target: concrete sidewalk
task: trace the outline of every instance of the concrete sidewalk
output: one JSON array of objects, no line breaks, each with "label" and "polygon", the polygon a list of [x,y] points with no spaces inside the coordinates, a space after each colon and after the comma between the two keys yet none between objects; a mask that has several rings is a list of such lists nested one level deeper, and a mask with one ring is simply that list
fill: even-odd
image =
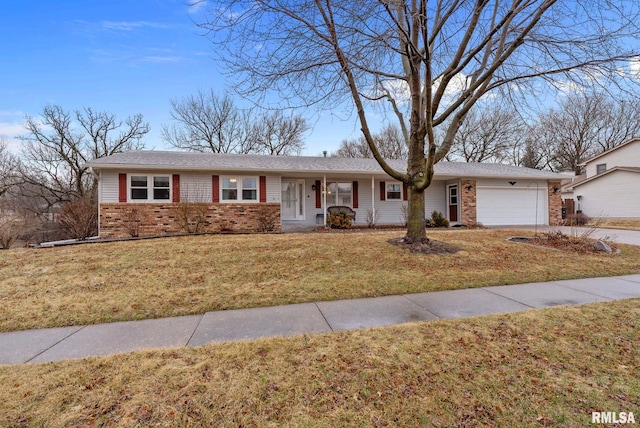
[{"label": "concrete sidewalk", "polygon": [[544,308],[559,305],[574,305],[640,297],[640,274],[625,276],[546,282],[371,298],[299,304],[260,308],[211,312],[202,315],[80,326],[0,333],[0,364],[39,363],[135,351],[141,349],[206,345],[207,343],[255,339],[265,337],[298,335],[360,329],[419,321],[428,321],[440,318],[458,318],[519,311],[534,308]]}]

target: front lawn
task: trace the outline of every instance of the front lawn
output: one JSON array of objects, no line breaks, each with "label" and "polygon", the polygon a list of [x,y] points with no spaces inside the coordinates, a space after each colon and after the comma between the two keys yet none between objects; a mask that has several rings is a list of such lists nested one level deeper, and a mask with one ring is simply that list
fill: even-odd
[{"label": "front lawn", "polygon": [[43,249],[19,249],[0,252],[0,331],[4,331],[197,314],[207,311],[454,289],[598,276],[640,273],[640,247],[622,246],[622,254],[614,256],[600,254],[586,255],[557,251],[504,241],[515,231],[478,230],[430,231],[429,237],[460,247],[461,251],[451,255],[433,255],[413,254],[389,244],[387,240],[402,236],[402,232],[289,234],[269,235],[216,235],[169,238]]},{"label": "front lawn", "polygon": [[360,331],[211,345],[203,347],[143,352],[45,364],[0,367],[0,426],[15,427],[29,426],[66,427],[105,426],[133,427],[286,426],[319,427],[367,426],[500,427],[590,427],[592,412],[634,412],[637,423],[640,413],[639,340],[640,298],[574,307],[560,307],[502,315],[404,325]]}]

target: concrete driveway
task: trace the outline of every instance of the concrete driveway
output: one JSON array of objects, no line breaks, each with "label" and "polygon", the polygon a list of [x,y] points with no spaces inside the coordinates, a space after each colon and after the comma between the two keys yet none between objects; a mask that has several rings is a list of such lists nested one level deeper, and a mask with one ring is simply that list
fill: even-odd
[{"label": "concrete driveway", "polygon": [[[640,231],[613,229],[607,229],[597,228],[592,231],[589,237],[593,239],[600,239],[613,242],[632,245],[640,245]],[[560,231],[565,234],[571,236],[581,236],[589,232],[592,229],[583,227],[553,226],[538,226],[537,230],[539,233],[546,232]],[[533,231],[537,229],[533,226],[503,226],[501,227],[492,227],[490,228],[509,229]]]}]

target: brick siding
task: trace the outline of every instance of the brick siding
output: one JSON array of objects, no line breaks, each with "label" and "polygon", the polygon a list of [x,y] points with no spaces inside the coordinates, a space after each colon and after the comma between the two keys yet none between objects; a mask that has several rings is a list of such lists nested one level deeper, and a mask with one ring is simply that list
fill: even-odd
[{"label": "brick siding", "polygon": [[[473,226],[477,225],[476,195],[476,181],[474,180],[464,179],[466,180],[461,180],[460,192],[461,196],[460,198],[461,204],[461,223],[467,226]],[[469,190],[467,188],[471,186]]]},{"label": "brick siding", "polygon": [[[556,226],[562,224],[562,199],[560,190],[561,188],[561,182],[548,182],[548,208],[549,226]],[[558,190],[554,192],[554,188]]]},{"label": "brick siding", "polygon": [[[101,203],[100,208],[100,226],[99,235],[104,238],[110,237],[151,236],[165,235],[188,232],[180,224],[180,217],[184,218],[185,214],[180,214],[180,206],[184,208],[185,204],[168,203],[164,204],[128,203]],[[208,204],[191,204],[191,209],[200,208],[202,222],[198,232],[219,232],[223,231],[244,232],[255,232],[262,231],[260,226],[270,219],[273,225],[273,231],[281,231],[280,204],[266,203],[243,204],[239,203],[212,203]]]}]

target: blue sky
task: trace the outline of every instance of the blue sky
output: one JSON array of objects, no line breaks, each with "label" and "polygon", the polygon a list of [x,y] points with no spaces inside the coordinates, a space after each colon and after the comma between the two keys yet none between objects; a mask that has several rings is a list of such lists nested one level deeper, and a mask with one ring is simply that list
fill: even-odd
[{"label": "blue sky", "polygon": [[[3,3],[0,18],[0,136],[8,139],[14,151],[18,143],[13,137],[21,133],[25,115],[37,116],[46,104],[57,104],[69,111],[85,107],[112,113],[121,119],[139,113],[151,124],[151,132],[145,140],[149,148],[170,149],[160,138],[161,125],[171,123],[169,101],[212,88],[221,94],[230,87],[213,57],[211,45],[192,21],[196,12],[180,0],[55,0],[39,0],[29,1],[9,0]],[[353,116],[347,121],[326,113],[321,117],[310,117],[313,129],[308,133],[306,155],[319,155],[324,150],[335,151],[342,139],[357,137],[359,131]]]}]

